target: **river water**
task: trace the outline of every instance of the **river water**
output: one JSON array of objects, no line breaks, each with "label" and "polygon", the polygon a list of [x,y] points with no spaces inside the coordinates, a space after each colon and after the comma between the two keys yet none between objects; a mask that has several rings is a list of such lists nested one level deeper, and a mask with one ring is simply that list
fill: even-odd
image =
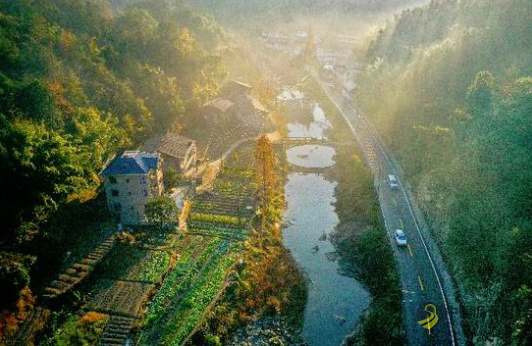
[{"label": "river water", "polygon": [[[322,173],[298,173],[296,169],[289,173],[285,189],[287,208],[283,236],[285,244],[308,279],[308,300],[304,315],[303,336],[310,346],[339,346],[355,325],[364,309],[369,305],[370,295],[357,280],[339,274],[340,268],[336,260],[335,248],[329,241],[328,235],[333,232],[339,220],[332,204],[335,202],[334,191],[336,183],[327,180]],[[336,151],[331,147],[320,145],[305,145],[287,149],[287,159],[292,165],[308,168],[322,168],[334,166],[333,157]],[[325,132],[330,125],[318,103],[312,109],[313,121],[306,125],[295,123],[288,125],[289,137],[304,137],[325,138]]]}]

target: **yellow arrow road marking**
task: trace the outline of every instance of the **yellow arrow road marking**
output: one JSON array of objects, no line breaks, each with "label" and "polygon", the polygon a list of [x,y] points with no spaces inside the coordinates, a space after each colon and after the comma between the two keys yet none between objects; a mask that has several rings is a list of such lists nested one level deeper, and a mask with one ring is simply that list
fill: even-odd
[{"label": "yellow arrow road marking", "polygon": [[397,202],[395,198],[393,197],[392,196],[392,200],[395,207],[397,207]]},{"label": "yellow arrow road marking", "polygon": [[399,221],[401,229],[404,230],[404,224],[402,219],[400,217]]},{"label": "yellow arrow road marking", "polygon": [[[428,329],[429,334],[430,334],[430,330],[435,326],[439,319],[436,313],[436,307],[432,304],[427,304],[426,308],[425,306],[425,311],[429,314],[427,318],[418,322],[423,328]],[[434,311],[429,311],[428,309],[430,306],[433,310]]]}]

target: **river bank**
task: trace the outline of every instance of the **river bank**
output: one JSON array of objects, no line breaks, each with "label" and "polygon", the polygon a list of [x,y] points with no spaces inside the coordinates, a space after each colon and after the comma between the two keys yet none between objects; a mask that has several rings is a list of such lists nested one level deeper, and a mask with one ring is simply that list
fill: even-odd
[{"label": "river bank", "polygon": [[364,162],[358,148],[352,143],[354,139],[342,116],[317,83],[309,78],[303,91],[319,102],[332,126],[326,133],[334,142],[341,144],[335,146],[336,153],[332,159],[337,163],[326,171],[326,175],[329,180],[336,182],[333,205],[339,221],[331,235],[331,241],[334,245],[339,256],[338,262],[344,274],[362,282],[372,296],[371,302],[350,335],[345,340],[345,345],[402,345],[406,344],[402,305],[402,294],[394,258],[389,246],[374,185],[374,179],[369,169]]}]

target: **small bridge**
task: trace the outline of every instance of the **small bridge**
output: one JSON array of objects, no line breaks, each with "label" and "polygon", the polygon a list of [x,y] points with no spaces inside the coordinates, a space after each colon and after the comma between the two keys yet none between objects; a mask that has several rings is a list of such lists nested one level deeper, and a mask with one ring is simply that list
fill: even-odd
[{"label": "small bridge", "polygon": [[330,140],[328,138],[324,137],[314,138],[316,137],[283,137],[283,138],[275,140],[273,143],[277,145],[290,146],[304,145],[311,144],[322,144],[320,145],[330,144]]},{"label": "small bridge", "polygon": [[324,137],[284,137],[273,141],[273,144],[283,146],[290,147],[304,145],[355,145],[354,141],[344,142],[338,142],[332,141],[328,138]]}]

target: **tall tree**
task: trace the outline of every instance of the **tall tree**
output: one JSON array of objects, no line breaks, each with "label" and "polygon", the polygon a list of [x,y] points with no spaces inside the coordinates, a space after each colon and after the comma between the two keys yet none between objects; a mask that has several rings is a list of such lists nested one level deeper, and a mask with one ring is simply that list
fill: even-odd
[{"label": "tall tree", "polygon": [[261,214],[261,223],[262,231],[266,231],[266,224],[269,219],[269,213],[270,205],[273,201],[275,196],[275,182],[274,167],[276,160],[272,144],[268,137],[264,133],[256,140],[256,177],[258,188],[259,209]]},{"label": "tall tree", "polygon": [[477,74],[474,82],[469,88],[467,96],[470,109],[470,111],[474,116],[485,117],[491,112],[494,94],[495,82],[493,75],[488,71],[482,71]]}]

